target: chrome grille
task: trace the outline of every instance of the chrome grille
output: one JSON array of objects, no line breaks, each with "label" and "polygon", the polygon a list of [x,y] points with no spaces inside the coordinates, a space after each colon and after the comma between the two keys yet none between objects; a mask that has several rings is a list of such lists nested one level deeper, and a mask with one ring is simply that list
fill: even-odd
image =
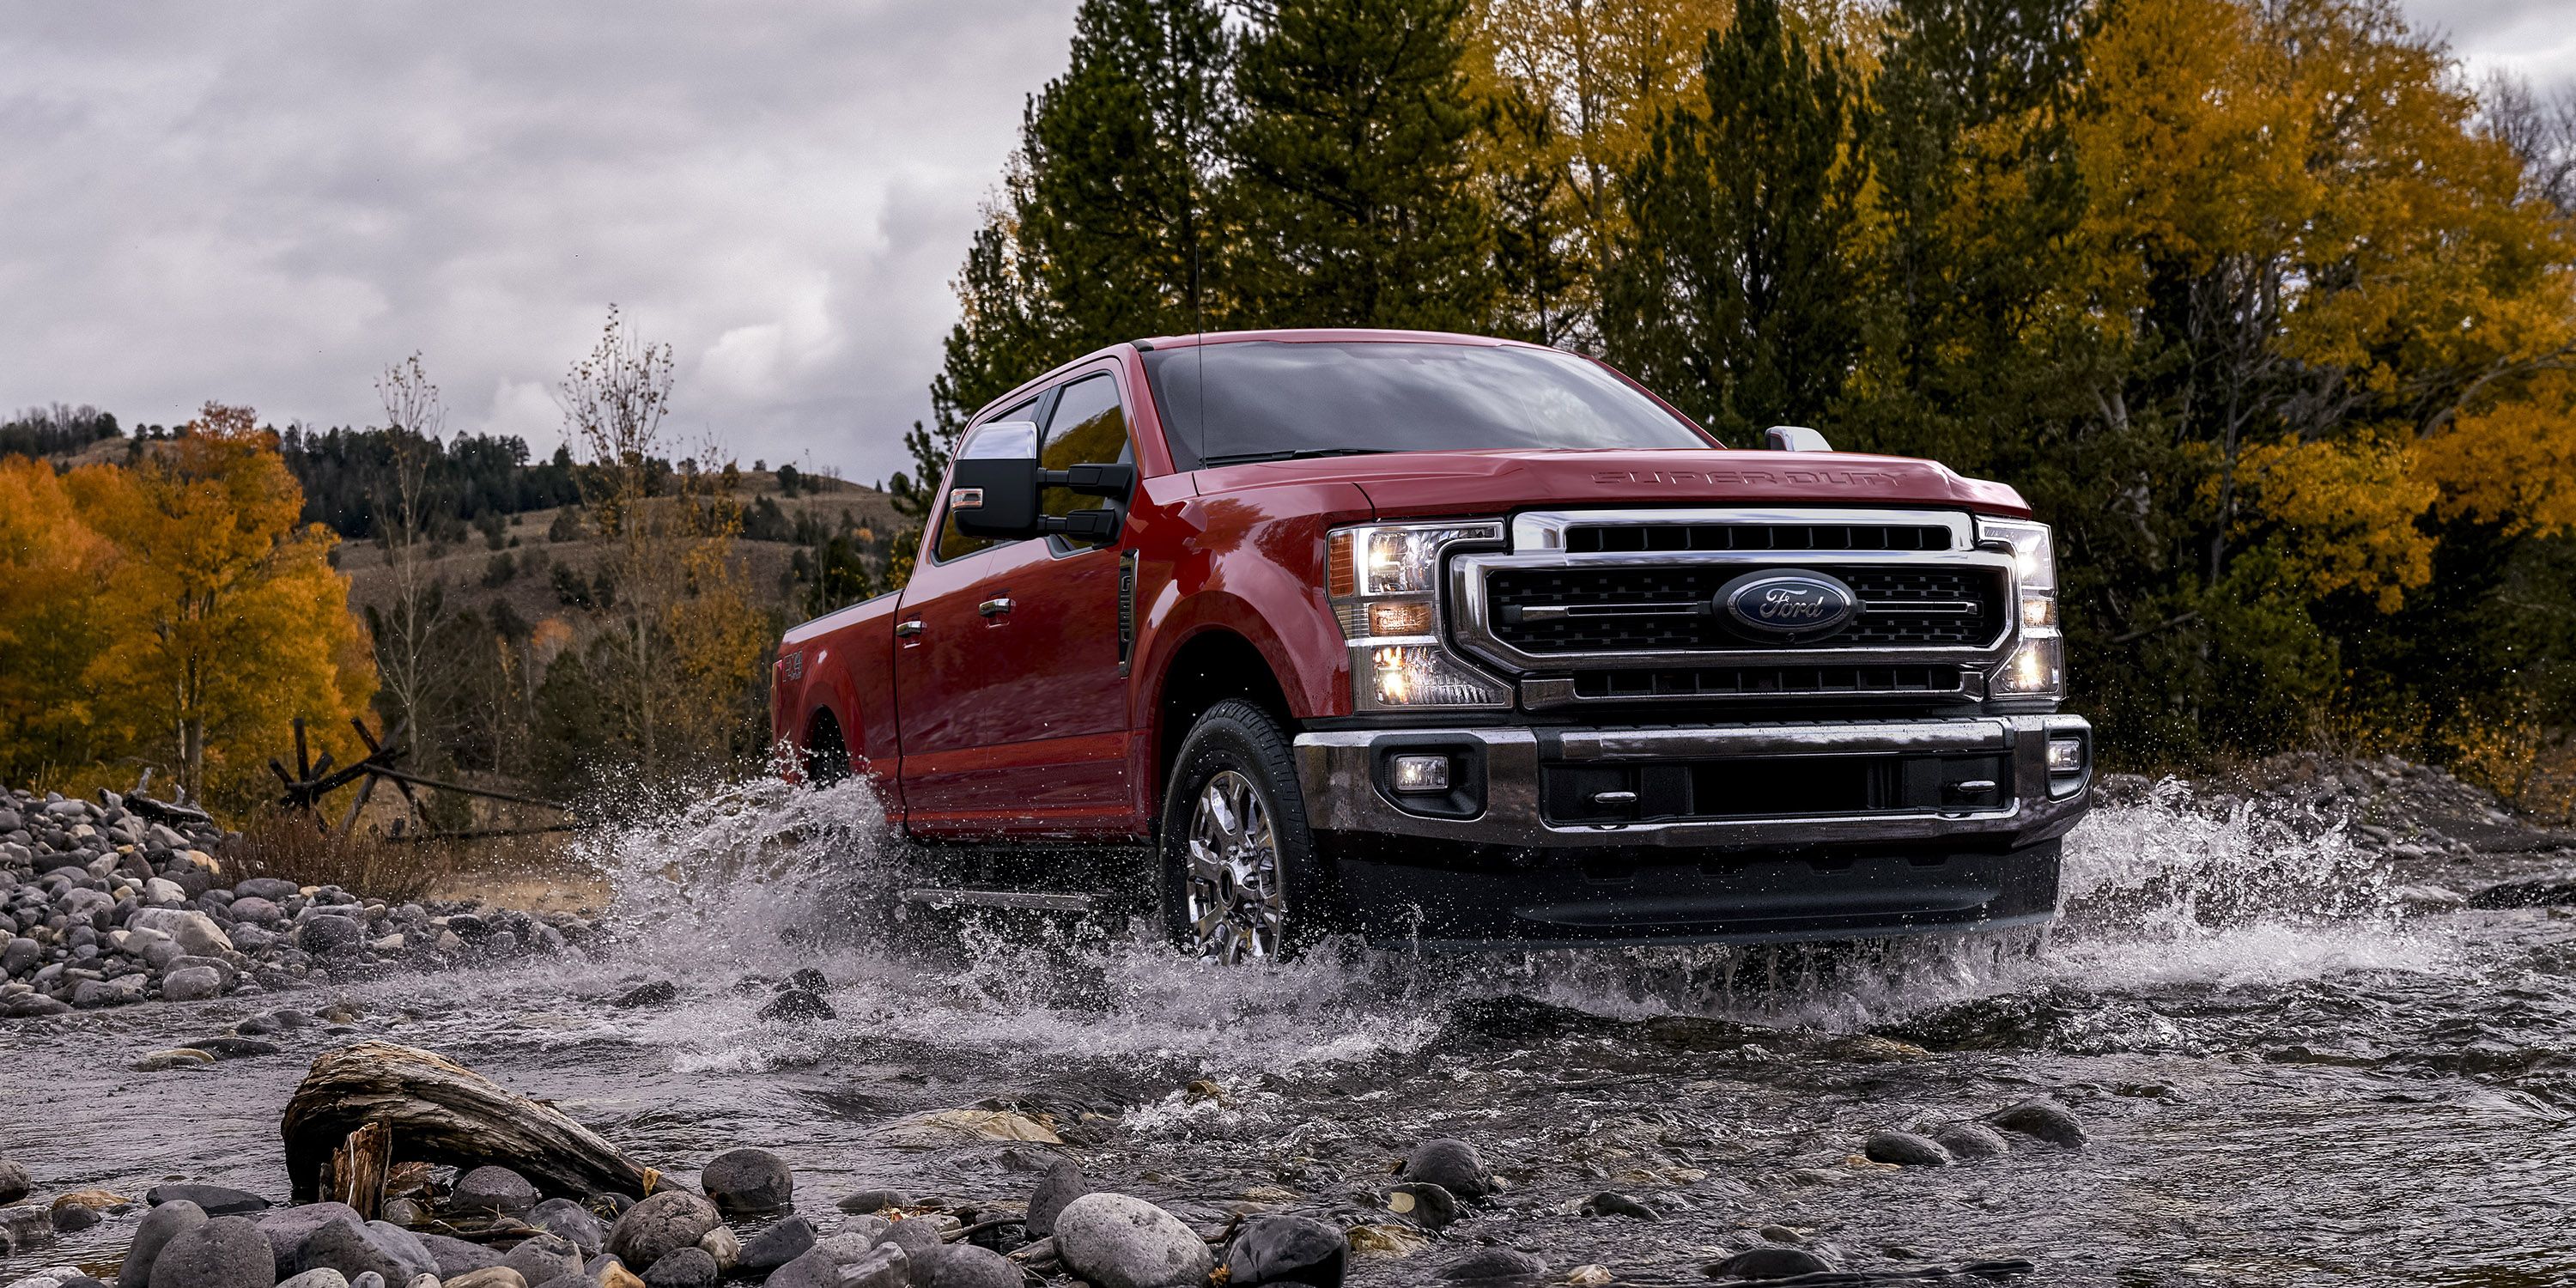
[{"label": "chrome grille", "polygon": [[1863,608],[1852,625],[1821,639],[1788,643],[1748,640],[1730,628],[1716,604],[1717,593],[1730,579],[1770,566],[1797,567],[1792,563],[1730,561],[1720,564],[1672,564],[1632,567],[1496,568],[1486,581],[1491,630],[1498,641],[1532,654],[1673,651],[1756,648],[1796,651],[1858,647],[1975,647],[1993,640],[2005,625],[2005,594],[2002,570],[1983,568],[1831,565],[1830,571],[1853,589]]}]

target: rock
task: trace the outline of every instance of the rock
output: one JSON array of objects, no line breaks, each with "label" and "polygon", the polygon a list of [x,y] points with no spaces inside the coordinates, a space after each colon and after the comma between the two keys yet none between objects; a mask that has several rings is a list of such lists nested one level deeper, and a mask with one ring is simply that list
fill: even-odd
[{"label": "rock", "polygon": [[203,1209],[193,1202],[179,1200],[154,1207],[139,1222],[117,1276],[117,1288],[147,1288],[153,1261],[175,1236],[206,1224],[209,1219]]},{"label": "rock", "polygon": [[909,1258],[910,1288],[1020,1288],[1023,1280],[1019,1267],[1002,1255],[986,1248],[960,1243],[941,1247],[926,1254]]},{"label": "rock", "polygon": [[234,950],[235,946],[220,925],[208,914],[202,911],[154,907],[136,909],[127,919],[127,928],[153,930],[168,935],[190,954],[211,956]]},{"label": "rock", "polygon": [[843,1198],[835,1206],[844,1213],[864,1214],[911,1206],[911,1200],[905,1192],[889,1189],[871,1189]]},{"label": "rock", "polygon": [[818,994],[807,990],[791,988],[781,992],[761,1008],[757,1018],[767,1020],[837,1019],[837,1011]]},{"label": "rock", "polygon": [[300,894],[302,889],[294,882],[274,877],[253,877],[237,882],[233,888],[237,898],[258,898],[281,903]]},{"label": "rock", "polygon": [[918,1217],[893,1221],[879,1241],[903,1248],[909,1255],[917,1256],[942,1246],[944,1242],[941,1225],[931,1217]]},{"label": "rock", "polygon": [[1059,1160],[1049,1167],[1034,1189],[1027,1203],[1025,1229],[1031,1239],[1048,1237],[1053,1234],[1057,1217],[1068,1204],[1092,1191],[1078,1165],[1069,1160]]},{"label": "rock", "polygon": [[517,1172],[502,1166],[486,1165],[472,1169],[458,1179],[449,1196],[449,1207],[465,1212],[518,1216],[530,1211],[542,1198],[534,1186]]},{"label": "rock", "polygon": [[337,1271],[327,1268],[318,1268],[287,1278],[278,1284],[276,1288],[349,1288],[347,1279]]},{"label": "rock", "polygon": [[361,1275],[372,1273],[381,1276],[385,1282],[406,1284],[416,1275],[437,1273],[435,1259],[413,1234],[388,1222],[372,1221],[361,1224],[345,1218],[330,1221],[306,1237],[297,1249],[295,1266],[299,1272],[323,1266],[338,1270],[355,1284]]},{"label": "rock", "polygon": [[278,1054],[282,1048],[273,1043],[247,1038],[219,1035],[193,1040],[185,1044],[185,1048],[202,1051],[218,1060],[249,1058]]},{"label": "rock", "polygon": [[700,1174],[700,1186],[719,1211],[728,1215],[764,1214],[787,1209],[792,1203],[793,1181],[789,1166],[775,1154],[756,1148],[738,1148],[719,1155],[707,1163]]},{"label": "rock", "polygon": [[149,1288],[271,1288],[276,1281],[273,1255],[267,1241],[253,1222],[241,1216],[218,1216],[172,1233],[153,1259],[147,1281]]},{"label": "rock", "polygon": [[304,1241],[323,1226],[335,1221],[362,1223],[363,1219],[353,1208],[339,1202],[320,1202],[312,1204],[278,1209],[264,1213],[258,1220],[259,1227],[272,1248],[277,1276],[282,1279],[298,1274],[297,1254]]},{"label": "rock", "polygon": [[1075,1199],[1058,1213],[1052,1230],[1060,1260],[1070,1269],[1099,1288],[1161,1288],[1202,1283],[1213,1268],[1213,1259],[1201,1238],[1177,1218],[1147,1201],[1122,1194],[1095,1191]]},{"label": "rock", "polygon": [[909,1257],[902,1248],[891,1245],[879,1245],[857,1260],[841,1264],[837,1268],[839,1288],[910,1288]]},{"label": "rock", "polygon": [[529,1210],[524,1219],[530,1224],[558,1235],[570,1241],[585,1258],[598,1255],[605,1241],[607,1227],[597,1216],[576,1201],[565,1198],[553,1198],[539,1203]]},{"label": "rock", "polygon": [[2089,1138],[2079,1118],[2063,1105],[2048,1099],[2034,1099],[1990,1115],[1988,1120],[1998,1127],[2070,1148],[2083,1146]]},{"label": "rock", "polygon": [[96,1209],[77,1203],[67,1204],[57,1203],[50,1210],[49,1220],[57,1233],[71,1233],[87,1229],[100,1223],[101,1217]]},{"label": "rock", "polygon": [[182,1200],[194,1203],[211,1216],[237,1215],[266,1210],[273,1206],[269,1200],[242,1190],[210,1184],[180,1182],[157,1185],[146,1192],[146,1204],[157,1207],[163,1204]]},{"label": "rock", "polygon": [[1704,1274],[1712,1278],[1770,1279],[1834,1271],[1834,1265],[1808,1249],[1774,1245],[1765,1245],[1735,1254],[1705,1267]]},{"label": "rock", "polygon": [[674,1251],[657,1260],[642,1276],[647,1288],[713,1288],[719,1277],[720,1272],[714,1257],[700,1247],[692,1246]]},{"label": "rock", "polygon": [[332,957],[355,953],[367,937],[365,927],[353,918],[334,915],[311,916],[297,928],[293,937],[296,947],[315,957]]},{"label": "rock", "polygon": [[729,1228],[720,1224],[701,1237],[698,1247],[714,1259],[720,1274],[729,1274],[738,1264],[742,1249],[741,1239]]},{"label": "rock", "polygon": [[470,1272],[492,1268],[504,1264],[502,1255],[484,1245],[436,1233],[421,1233],[416,1236],[434,1260],[438,1273],[443,1280],[452,1280]]},{"label": "rock", "polygon": [[699,1195],[674,1190],[655,1194],[643,1199],[618,1218],[603,1245],[605,1251],[630,1266],[650,1266],[672,1252],[696,1245],[699,1239],[722,1220],[714,1205]]},{"label": "rock", "polygon": [[1592,1196],[1584,1202],[1582,1210],[1591,1215],[1600,1216],[1615,1216],[1646,1221],[1661,1220],[1660,1213],[1631,1196],[1614,1192],[1603,1192]]},{"label": "rock", "polygon": [[632,1009],[665,1005],[676,1000],[680,993],[675,983],[669,980],[655,980],[635,987],[618,996],[611,1004],[617,1008]]},{"label": "rock", "polygon": [[382,1219],[409,1229],[414,1229],[429,1222],[431,1218],[429,1211],[421,1202],[410,1198],[390,1198],[383,1204]]},{"label": "rock", "polygon": [[1435,1279],[1444,1283],[1474,1285],[1478,1288],[1532,1288],[1547,1278],[1546,1263],[1529,1254],[1508,1248],[1490,1247],[1475,1250],[1435,1271]]},{"label": "rock", "polygon": [[1491,1175],[1473,1147],[1463,1141],[1452,1138],[1436,1138],[1420,1142],[1407,1158],[1402,1173],[1403,1179],[1440,1185],[1458,1199],[1479,1199],[1496,1191]]},{"label": "rock", "polygon": [[736,1264],[739,1270],[764,1274],[785,1265],[813,1248],[818,1240],[810,1222],[801,1217],[790,1217],[773,1224],[743,1243]]},{"label": "rock", "polygon": [[1870,1133],[1863,1143],[1863,1153],[1869,1160],[1903,1166],[1948,1166],[1954,1161],[1950,1151],[1930,1138],[1915,1133],[1891,1130]]},{"label": "rock", "polygon": [[0,977],[18,976],[31,973],[43,956],[42,945],[32,938],[12,937],[7,940],[5,947],[0,947]]},{"label": "rock", "polygon": [[829,980],[820,970],[810,967],[802,967],[790,972],[787,986],[818,994],[827,993],[830,988]]},{"label": "rock", "polygon": [[1340,1229],[1319,1220],[1297,1216],[1267,1216],[1248,1223],[1227,1250],[1225,1262],[1230,1287],[1275,1284],[1307,1284],[1315,1288],[1338,1288],[1344,1278],[1348,1248]]},{"label": "rock", "polygon": [[770,1272],[763,1281],[763,1288],[837,1288],[840,1261],[818,1245]]},{"label": "rock", "polygon": [[1407,1182],[1392,1186],[1385,1202],[1388,1209],[1411,1220],[1427,1229],[1439,1229],[1455,1221],[1458,1215],[1458,1205],[1454,1196],[1443,1186],[1427,1182]]},{"label": "rock", "polygon": [[1016,1111],[973,1108],[960,1108],[925,1114],[896,1124],[886,1132],[890,1143],[906,1148],[941,1149],[956,1144],[960,1138],[1025,1141],[1059,1145],[1064,1143],[1049,1123]]},{"label": "rock", "polygon": [[468,1271],[462,1274],[443,1278],[442,1288],[530,1288],[518,1271],[504,1265],[497,1265]]},{"label": "rock", "polygon": [[1987,1124],[1971,1120],[1961,1120],[1942,1125],[1932,1133],[1932,1139],[1948,1150],[1954,1158],[1973,1158],[1997,1156],[2009,1152],[2010,1145],[2001,1134]]},{"label": "rock", "polygon": [[130,1067],[137,1072],[155,1072],[200,1067],[216,1063],[216,1057],[205,1051],[193,1048],[174,1048],[150,1052],[136,1060]]},{"label": "rock", "polygon": [[545,1233],[523,1240],[497,1262],[517,1273],[528,1284],[539,1285],[564,1275],[581,1275],[586,1267],[583,1252],[573,1240],[559,1234]]},{"label": "rock", "polygon": [[0,1205],[15,1203],[25,1198],[33,1188],[33,1180],[24,1165],[0,1158]]},{"label": "rock", "polygon": [[2552,906],[2576,903],[2576,881],[2561,880],[2528,880],[2504,883],[2484,888],[2467,897],[2463,906],[2473,909],[2488,910]]},{"label": "rock", "polygon": [[207,967],[192,967],[169,972],[163,979],[162,994],[165,1000],[176,1002],[202,1001],[222,996],[223,980],[219,972]]}]

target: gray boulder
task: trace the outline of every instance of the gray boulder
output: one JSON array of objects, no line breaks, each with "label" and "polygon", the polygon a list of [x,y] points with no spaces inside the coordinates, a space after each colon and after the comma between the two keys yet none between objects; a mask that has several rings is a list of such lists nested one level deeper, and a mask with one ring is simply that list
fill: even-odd
[{"label": "gray boulder", "polygon": [[911,1288],[909,1255],[899,1246],[887,1244],[878,1246],[859,1259],[839,1266],[837,1271],[839,1288]]},{"label": "gray boulder", "polygon": [[604,1244],[608,1227],[597,1216],[574,1200],[555,1197],[539,1203],[529,1210],[525,1218],[530,1224],[558,1235],[572,1242],[581,1252],[584,1258],[597,1255]]},{"label": "gray boulder", "polygon": [[813,1248],[817,1241],[813,1225],[802,1217],[790,1217],[774,1223],[744,1242],[736,1264],[743,1271],[764,1274],[785,1265]]},{"label": "gray boulder", "polygon": [[450,1194],[449,1205],[459,1211],[515,1216],[529,1212],[542,1197],[534,1186],[513,1169],[495,1165],[486,1165],[472,1169],[459,1178]]},{"label": "gray boulder", "polygon": [[1020,1288],[1023,1282],[1019,1268],[1005,1257],[987,1248],[962,1243],[944,1246],[924,1254],[911,1256],[909,1269],[911,1288]]},{"label": "gray boulder", "polygon": [[162,993],[165,1000],[176,1002],[187,1002],[207,1000],[222,996],[224,980],[220,972],[208,967],[190,967],[171,971],[163,978]]},{"label": "gray boulder", "polygon": [[720,1223],[721,1217],[714,1205],[700,1195],[674,1190],[648,1196],[620,1216],[609,1232],[603,1249],[629,1266],[652,1266],[664,1256],[685,1247],[694,1247],[705,1233]]},{"label": "gray boulder", "polygon": [[541,1285],[561,1275],[579,1275],[585,1270],[585,1256],[574,1241],[561,1235],[546,1232],[524,1240],[498,1262],[517,1272],[528,1285]]},{"label": "gray boulder", "polygon": [[1093,1191],[1077,1164],[1069,1160],[1059,1160],[1048,1167],[1035,1188],[1027,1204],[1025,1229],[1031,1239],[1052,1236],[1057,1217],[1067,1204]]},{"label": "gray boulder", "polygon": [[321,915],[312,917],[297,928],[293,937],[296,946],[308,954],[319,957],[329,957],[355,953],[368,936],[364,925],[352,918],[335,915]]},{"label": "gray boulder", "polygon": [[1489,1247],[1476,1250],[1447,1264],[1434,1274],[1437,1282],[1481,1288],[1534,1288],[1548,1277],[1546,1263],[1532,1255],[1508,1248]]},{"label": "gray boulder", "polygon": [[146,1201],[151,1207],[182,1200],[195,1203],[210,1216],[240,1215],[265,1210],[273,1206],[266,1198],[237,1189],[211,1184],[179,1182],[156,1185],[146,1192]]},{"label": "gray boulder", "polygon": [[1709,1278],[1775,1279],[1810,1274],[1833,1272],[1835,1265],[1807,1249],[1778,1245],[1765,1245],[1737,1253],[1705,1267],[1704,1274]]},{"label": "gray boulder", "polygon": [[1981,1122],[1962,1120],[1943,1125],[1931,1133],[1931,1138],[1957,1158],[1991,1157],[2006,1153],[2011,1148],[2007,1140],[1993,1128]]},{"label": "gray boulder", "polygon": [[506,1266],[493,1266],[466,1272],[461,1275],[445,1278],[440,1288],[529,1288],[525,1280],[515,1271]]},{"label": "gray boulder", "polygon": [[279,878],[267,877],[253,877],[237,882],[233,888],[237,901],[241,898],[258,898],[278,903],[297,896],[302,888],[295,882]]},{"label": "gray boulder", "polygon": [[438,1275],[445,1281],[469,1272],[499,1266],[503,1260],[501,1254],[483,1245],[435,1233],[421,1233],[416,1236],[435,1261]]},{"label": "gray boulder", "polygon": [[1098,1288],[1166,1288],[1203,1283],[1215,1264],[1204,1241],[1176,1217],[1145,1200],[1117,1193],[1097,1192],[1075,1199],[1057,1215],[1053,1232],[1059,1257],[1067,1267]]},{"label": "gray boulder", "polygon": [[2035,1099],[2012,1107],[1990,1116],[1989,1120],[1997,1127],[2070,1148],[2079,1147],[2087,1143],[2088,1135],[2080,1119],[2063,1105],[2049,1099]]},{"label": "gray boulder", "polygon": [[1497,1191],[1491,1174],[1474,1148],[1466,1142],[1452,1138],[1436,1138],[1420,1142],[1407,1158],[1402,1175],[1403,1180],[1438,1184],[1460,1199],[1474,1199],[1484,1197]]},{"label": "gray boulder", "polygon": [[276,1288],[349,1288],[348,1280],[337,1271],[327,1268],[320,1268],[284,1279]]},{"label": "gray boulder", "polygon": [[1869,1134],[1863,1143],[1863,1153],[1869,1159],[1876,1162],[1912,1167],[1929,1167],[1948,1166],[1954,1161],[1950,1151],[1934,1140],[1911,1132],[1884,1130]]},{"label": "gray boulder", "polygon": [[137,909],[127,917],[127,928],[158,931],[178,942],[189,954],[211,956],[233,950],[235,946],[218,923],[206,912],[187,909],[149,907]]},{"label": "gray boulder", "polygon": [[149,1288],[272,1288],[276,1281],[270,1245],[254,1223],[240,1216],[221,1216],[181,1230],[170,1236],[153,1259],[148,1281]]},{"label": "gray boulder", "polygon": [[15,1203],[25,1198],[33,1187],[32,1179],[25,1166],[0,1158],[0,1205]]},{"label": "gray boulder", "polygon": [[277,1209],[263,1213],[257,1223],[273,1249],[277,1274],[281,1280],[297,1274],[296,1255],[305,1239],[325,1225],[335,1221],[363,1222],[353,1207],[337,1202],[322,1202],[313,1204]]},{"label": "gray boulder", "polygon": [[360,1275],[374,1273],[390,1284],[407,1284],[416,1274],[437,1274],[437,1261],[413,1234],[382,1220],[360,1224],[349,1219],[329,1221],[307,1237],[298,1248],[296,1265],[299,1272],[324,1267],[338,1270],[355,1285]]},{"label": "gray boulder", "polygon": [[647,1288],[713,1288],[721,1273],[713,1256],[701,1248],[693,1246],[675,1251],[659,1259],[642,1275]]},{"label": "gray boulder", "polygon": [[1247,1286],[1285,1282],[1331,1288],[1343,1281],[1349,1248],[1341,1229],[1312,1218],[1296,1216],[1270,1216],[1254,1220],[1243,1229],[1226,1252],[1227,1284]]},{"label": "gray boulder", "polygon": [[719,1211],[729,1215],[762,1214],[784,1210],[791,1205],[793,1188],[792,1172],[784,1161],[768,1151],[754,1148],[740,1148],[724,1152],[708,1162],[701,1173],[700,1185]]},{"label": "gray boulder", "polygon": [[901,1247],[909,1255],[917,1257],[944,1245],[941,1227],[933,1220],[925,1218],[895,1221],[879,1241]]},{"label": "gray boulder", "polygon": [[198,1204],[182,1200],[152,1208],[139,1223],[117,1275],[117,1288],[147,1288],[153,1262],[168,1243],[179,1234],[206,1224],[209,1218]]}]

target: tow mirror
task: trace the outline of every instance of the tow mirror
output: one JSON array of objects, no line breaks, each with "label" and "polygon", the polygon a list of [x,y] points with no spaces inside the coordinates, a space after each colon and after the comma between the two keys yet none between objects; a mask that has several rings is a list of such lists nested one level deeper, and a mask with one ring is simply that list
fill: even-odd
[{"label": "tow mirror", "polygon": [[1041,495],[1046,488],[1061,488],[1123,504],[1133,492],[1137,471],[1129,464],[1078,464],[1064,470],[1039,469],[1037,425],[1027,421],[987,423],[968,433],[951,470],[949,508],[962,534],[1008,541],[1043,535],[1062,535],[1077,541],[1104,543],[1115,540],[1124,514],[1117,508],[1078,510],[1059,517],[1041,513]]}]

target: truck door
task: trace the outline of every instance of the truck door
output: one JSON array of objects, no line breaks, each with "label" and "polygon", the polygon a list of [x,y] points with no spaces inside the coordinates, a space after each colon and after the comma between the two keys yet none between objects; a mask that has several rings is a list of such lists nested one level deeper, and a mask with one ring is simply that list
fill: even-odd
[{"label": "truck door", "polygon": [[[1121,549],[1045,538],[980,550],[948,566],[924,606],[919,662],[935,677],[938,696],[919,705],[934,734],[918,748],[912,736],[915,705],[904,705],[907,820],[917,832],[953,835],[1113,835],[1133,829],[1126,775],[1129,730],[1119,628]],[[1047,469],[1088,462],[1133,460],[1117,379],[1105,371],[1062,387],[1048,413],[1040,456]],[[1057,515],[1105,503],[1059,490],[1044,497],[1044,512]]]}]

